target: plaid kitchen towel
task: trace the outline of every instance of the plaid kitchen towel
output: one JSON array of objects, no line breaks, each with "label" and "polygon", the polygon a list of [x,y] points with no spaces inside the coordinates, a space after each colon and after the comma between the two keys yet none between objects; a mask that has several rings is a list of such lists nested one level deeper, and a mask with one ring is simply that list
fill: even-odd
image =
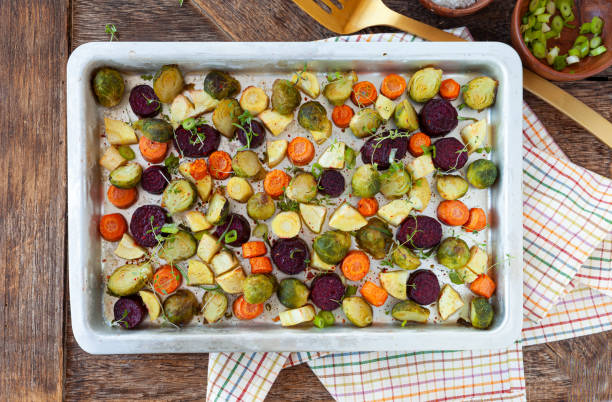
[{"label": "plaid kitchen towel", "polygon": [[[531,109],[525,103],[523,112],[524,156],[523,170],[524,230],[524,318],[522,340],[507,350],[469,351],[316,353],[225,353],[209,354],[207,400],[263,400],[282,368],[306,362],[335,399],[344,401],[367,400],[525,400],[525,388],[521,346],[554,341],[611,330],[612,324],[612,181],[571,163],[556,144]],[[326,41],[417,41],[421,39],[402,33],[336,37]],[[469,40],[473,40],[466,28],[458,28],[450,32]]]}]

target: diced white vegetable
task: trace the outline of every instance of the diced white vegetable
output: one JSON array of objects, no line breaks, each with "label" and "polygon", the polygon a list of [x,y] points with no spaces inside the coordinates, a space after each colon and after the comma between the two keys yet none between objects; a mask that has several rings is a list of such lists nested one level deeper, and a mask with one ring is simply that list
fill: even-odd
[{"label": "diced white vegetable", "polygon": [[320,86],[316,75],[310,72],[304,71],[300,71],[302,72],[297,72],[292,75],[291,80],[297,87],[299,89],[311,98],[315,99],[319,96],[320,92]]},{"label": "diced white vegetable", "polygon": [[395,110],[396,104],[392,100],[381,94],[379,94],[375,103],[375,108],[378,112],[382,119],[386,121],[392,116]]},{"label": "diced white vegetable", "polygon": [[425,154],[416,158],[410,162],[407,166],[407,168],[411,174],[413,181],[426,176],[431,173],[435,171],[435,167],[432,160],[431,155]]},{"label": "diced white vegetable", "polygon": [[390,224],[396,226],[400,224],[410,213],[414,205],[410,201],[403,199],[399,199],[390,202],[379,209],[377,213],[378,216]]},{"label": "diced white vegetable", "polygon": [[202,314],[204,318],[209,324],[217,321],[223,317],[228,306],[228,301],[226,295],[221,292],[213,291],[208,291],[204,296],[203,301]]},{"label": "diced white vegetable", "polygon": [[313,138],[317,144],[321,144],[324,142],[331,136],[332,132],[332,124],[330,120],[326,120],[323,124],[324,124],[324,128],[323,129],[318,131],[314,130],[310,130],[310,132],[313,137]]},{"label": "diced white vegetable", "polygon": [[182,94],[178,94],[174,99],[170,106],[170,118],[171,122],[175,128],[184,120],[193,115],[195,109],[193,104],[187,97]]},{"label": "diced white vegetable", "polygon": [[277,165],[282,162],[285,157],[287,151],[288,145],[288,141],[284,139],[274,141],[268,141],[266,144],[267,162],[269,167],[273,167]]},{"label": "diced white vegetable", "polygon": [[379,279],[382,287],[386,290],[388,294],[400,300],[407,300],[407,289],[406,285],[410,272],[406,270],[400,270],[398,271],[393,271],[381,272],[379,275]]},{"label": "diced white vegetable", "polygon": [[347,203],[344,203],[334,211],[329,220],[329,226],[335,229],[348,232],[357,230],[366,225],[367,221],[354,207]]},{"label": "diced white vegetable", "polygon": [[420,178],[413,183],[410,191],[408,195],[409,201],[414,209],[422,212],[427,206],[430,200],[431,196],[431,190],[428,182],[426,178]]},{"label": "diced white vegetable", "polygon": [[213,98],[206,91],[202,90],[192,90],[194,89],[188,91],[190,97],[194,106],[192,113],[189,117],[194,117],[211,111],[215,109],[218,105],[219,101]]},{"label": "diced white vegetable", "polygon": [[313,321],[315,317],[315,310],[312,305],[305,305],[305,306],[298,308],[285,311],[279,313],[279,318],[282,326],[293,326],[301,323]]},{"label": "diced white vegetable", "polygon": [[211,261],[210,266],[215,276],[220,275],[238,266],[239,262],[231,251],[227,250],[222,250],[214,256]]},{"label": "diced white vegetable", "polygon": [[264,90],[258,87],[250,86],[245,88],[240,98],[239,102],[242,109],[248,111],[251,115],[255,116],[267,109],[269,103],[269,99]]},{"label": "diced white vegetable", "polygon": [[335,142],[328,147],[323,153],[320,157],[318,163],[324,168],[329,168],[340,169],[344,168],[345,161],[344,156],[346,145],[342,142]]},{"label": "diced white vegetable", "polygon": [[233,199],[241,203],[247,202],[249,198],[253,195],[253,190],[249,182],[244,178],[235,176],[230,178],[227,184],[226,188],[228,196]]},{"label": "diced white vegetable", "polygon": [[110,147],[106,149],[99,162],[101,166],[110,171],[112,171],[122,165],[126,163],[127,161],[119,152],[114,146],[110,146]]},{"label": "diced white vegetable", "polygon": [[197,250],[197,254],[205,263],[210,263],[214,255],[220,250],[222,246],[220,241],[215,237],[210,234],[205,232],[202,236],[199,242]]},{"label": "diced white vegetable", "polygon": [[205,214],[199,211],[190,211],[185,213],[185,218],[189,227],[192,232],[197,232],[209,229],[213,226],[206,220]]},{"label": "diced white vegetable", "polygon": [[310,266],[315,269],[323,271],[331,271],[335,270],[335,265],[331,264],[329,264],[321,260],[321,259],[316,252],[312,252]]},{"label": "diced white vegetable", "polygon": [[463,307],[464,303],[459,294],[447,283],[441,290],[440,297],[438,303],[438,308],[440,316],[442,320],[446,320],[453,314],[462,307]]},{"label": "diced white vegetable", "polygon": [[573,56],[568,56],[566,59],[567,64],[569,65],[573,64],[578,63],[580,62],[580,58],[572,55]]},{"label": "diced white vegetable", "polygon": [[559,47],[556,46],[549,50],[549,51],[546,56],[546,59],[549,65],[552,65],[554,62],[555,58],[559,55],[559,51],[560,51]]},{"label": "diced white vegetable", "polygon": [[202,202],[207,202],[210,197],[213,188],[213,184],[212,177],[208,175],[195,182],[196,189],[199,196]]},{"label": "diced white vegetable", "polygon": [[305,224],[312,232],[316,233],[320,233],[321,229],[326,217],[327,209],[325,206],[308,204],[300,203],[299,208],[300,213],[301,217]]},{"label": "diced white vegetable", "polygon": [[461,279],[464,283],[468,284],[474,281],[477,277],[477,275],[472,272],[472,271],[465,267],[459,269],[456,269],[457,273]]},{"label": "diced white vegetable", "polygon": [[283,238],[290,238],[294,237],[298,235],[301,228],[301,223],[299,215],[293,211],[286,211],[278,214],[272,219],[271,226],[272,230],[278,237]]},{"label": "diced white vegetable", "polygon": [[468,152],[469,154],[473,153],[476,149],[480,148],[487,138],[488,136],[488,125],[485,118],[476,122],[464,127],[461,131],[461,136],[463,141],[467,146]]},{"label": "diced white vegetable", "polygon": [[125,145],[134,144],[138,143],[138,139],[133,128],[125,122],[104,117],[106,137],[109,143],[113,145]]},{"label": "diced white vegetable", "polygon": [[221,287],[224,292],[231,294],[237,294],[242,292],[242,284],[245,278],[244,271],[240,265],[232,270],[225,273],[215,278],[217,284]]},{"label": "diced white vegetable", "polygon": [[161,311],[161,306],[159,301],[157,297],[153,292],[146,290],[142,290],[138,292],[138,293],[146,307],[149,315],[150,320],[152,321],[156,320],[159,316]]},{"label": "diced white vegetable", "polygon": [[487,267],[488,263],[488,256],[486,252],[477,246],[473,246],[470,250],[470,258],[466,264],[465,268],[469,270],[476,275],[482,274],[486,272]]},{"label": "diced white vegetable", "polygon": [[545,22],[543,22],[541,27],[541,31],[544,33],[551,31],[551,27]]},{"label": "diced white vegetable", "polygon": [[277,136],[281,134],[293,120],[293,115],[283,115],[275,111],[269,109],[260,113],[258,116],[271,133],[275,136]]},{"label": "diced white vegetable", "polygon": [[187,281],[188,285],[210,285],[214,284],[214,276],[212,270],[208,266],[208,265],[201,261],[192,259],[188,261],[188,275]]},{"label": "diced white vegetable", "polygon": [[128,259],[137,259],[142,257],[146,254],[146,250],[137,244],[135,242],[131,236],[126,233],[123,236],[118,245],[114,251],[114,254],[121,258]]}]

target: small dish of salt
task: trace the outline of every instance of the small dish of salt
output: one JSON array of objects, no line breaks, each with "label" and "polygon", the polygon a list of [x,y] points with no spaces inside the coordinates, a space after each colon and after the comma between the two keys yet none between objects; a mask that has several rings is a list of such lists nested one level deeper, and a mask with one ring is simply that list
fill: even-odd
[{"label": "small dish of salt", "polygon": [[492,2],[492,0],[419,0],[422,5],[426,8],[439,15],[446,17],[460,17],[470,15],[482,9]]}]

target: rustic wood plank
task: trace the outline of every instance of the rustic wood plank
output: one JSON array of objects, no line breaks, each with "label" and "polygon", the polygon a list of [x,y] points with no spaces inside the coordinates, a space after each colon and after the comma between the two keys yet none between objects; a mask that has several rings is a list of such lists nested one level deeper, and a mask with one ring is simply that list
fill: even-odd
[{"label": "rustic wood plank", "polygon": [[2,84],[0,134],[0,167],[4,173],[0,178],[0,226],[7,229],[2,236],[0,251],[0,293],[3,299],[0,310],[2,349],[0,360],[0,398],[15,400],[60,400],[62,395],[64,350],[62,344],[64,324],[63,305],[64,288],[66,187],[65,178],[65,65],[68,55],[67,37],[68,17],[68,0],[42,0],[29,3],[27,7],[19,1],[3,2],[0,8],[0,53],[3,59],[0,77]]}]

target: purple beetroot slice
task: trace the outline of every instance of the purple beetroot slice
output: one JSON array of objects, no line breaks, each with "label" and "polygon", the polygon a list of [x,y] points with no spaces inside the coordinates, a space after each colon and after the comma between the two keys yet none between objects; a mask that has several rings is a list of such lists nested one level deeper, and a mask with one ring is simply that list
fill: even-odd
[{"label": "purple beetroot slice", "polygon": [[271,251],[271,258],[279,270],[289,275],[295,275],[305,270],[307,266],[307,260],[310,260],[310,252],[305,241],[298,237],[294,237],[287,239],[280,239],[274,242]]},{"label": "purple beetroot slice", "polygon": [[163,193],[164,190],[171,180],[171,176],[166,167],[158,165],[153,165],[144,170],[141,180],[141,185],[143,189],[149,193],[158,195]]},{"label": "purple beetroot slice", "polygon": [[430,271],[421,269],[413,272],[409,277],[407,283],[407,289],[408,297],[415,302],[421,305],[428,305],[433,303],[439,298],[440,288],[439,281],[434,273]]},{"label": "purple beetroot slice", "polygon": [[431,137],[436,137],[446,135],[456,127],[458,123],[458,115],[457,110],[453,107],[451,103],[444,99],[435,98],[428,101],[421,110],[419,115],[420,129]]},{"label": "purple beetroot slice", "polygon": [[311,284],[311,291],[310,296],[314,304],[322,310],[331,311],[339,307],[345,292],[345,288],[339,276],[333,273],[329,273],[316,277]]},{"label": "purple beetroot slice", "polygon": [[434,166],[439,169],[446,172],[452,172],[462,168],[468,160],[468,154],[467,149],[460,141],[455,138],[444,138],[438,140],[433,144],[435,147],[435,156],[433,159]]},{"label": "purple beetroot slice", "polygon": [[[390,132],[388,131],[378,136],[372,137],[363,145],[360,151],[363,163],[366,164],[372,164],[376,163],[378,170],[387,170],[390,166],[390,158],[393,151],[395,148],[394,161],[398,161],[404,158],[407,152],[409,139],[405,137],[390,138]],[[384,138],[386,135],[388,138]]]},{"label": "purple beetroot slice", "polygon": [[130,93],[129,102],[133,112],[141,118],[148,118],[156,116],[161,109],[161,104],[152,87],[148,85],[138,85],[132,89]]},{"label": "purple beetroot slice", "polygon": [[156,235],[161,234],[161,227],[169,221],[167,214],[165,209],[157,205],[145,205],[136,209],[132,215],[130,222],[130,231],[137,244],[144,247],[152,247],[158,244],[156,237]]},{"label": "purple beetroot slice", "polygon": [[[230,246],[237,247],[248,241],[251,234],[251,230],[249,222],[242,215],[236,214],[230,214],[224,223],[216,227],[214,234],[226,244]],[[228,242],[225,241],[226,237],[232,238],[234,229],[235,230],[236,236],[235,240]]]},{"label": "purple beetroot slice", "polygon": [[329,169],[325,169],[321,174],[319,181],[319,188],[322,193],[327,195],[331,197],[338,197],[344,192],[345,188],[345,179],[343,175],[339,172],[335,170]]},{"label": "purple beetroot slice", "polygon": [[442,238],[442,225],[435,219],[427,216],[421,215],[415,217],[410,215],[402,222],[396,233],[396,238],[399,243],[411,249],[429,249],[439,244]]},{"label": "purple beetroot slice", "polygon": [[196,127],[197,133],[189,131],[180,126],[175,130],[173,142],[175,146],[182,155],[189,157],[206,157],[218,149],[221,141],[221,135],[216,129],[211,126],[206,124],[203,124]]},{"label": "purple beetroot slice", "polygon": [[113,307],[114,319],[113,323],[127,329],[135,329],[142,321],[146,314],[146,309],[140,298],[136,296],[129,296],[127,297],[122,297],[117,300]]},{"label": "purple beetroot slice", "polygon": [[[248,149],[254,149],[260,147],[264,143],[265,139],[266,132],[264,126],[259,122],[255,120],[251,120],[250,124],[245,124],[241,127],[236,129],[237,138],[246,148],[247,144],[247,133],[252,132],[250,135],[250,143]],[[244,127],[247,131],[243,130]]]}]

